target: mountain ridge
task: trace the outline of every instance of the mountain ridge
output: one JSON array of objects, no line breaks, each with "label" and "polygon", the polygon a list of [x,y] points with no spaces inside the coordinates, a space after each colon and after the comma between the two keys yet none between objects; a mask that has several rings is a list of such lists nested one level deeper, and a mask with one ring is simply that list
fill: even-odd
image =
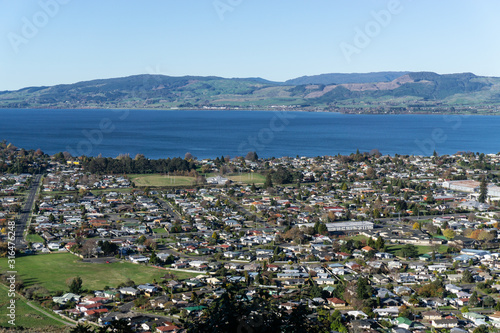
[{"label": "mountain ridge", "polygon": [[[343,111],[352,109],[388,111],[397,108],[408,111],[412,104],[421,107],[449,106],[495,105],[500,103],[500,78],[478,76],[472,73],[439,74],[432,72],[374,72],[372,73],[335,73],[301,77],[281,82],[275,82],[258,77],[244,78],[225,78],[217,76],[169,76],[157,74],[140,74],[117,78],[100,79],[50,86],[28,87],[17,90],[0,92],[0,108],[180,108],[246,108],[255,109],[282,108],[312,110]],[[290,84],[290,82],[310,82],[301,84]]]}]

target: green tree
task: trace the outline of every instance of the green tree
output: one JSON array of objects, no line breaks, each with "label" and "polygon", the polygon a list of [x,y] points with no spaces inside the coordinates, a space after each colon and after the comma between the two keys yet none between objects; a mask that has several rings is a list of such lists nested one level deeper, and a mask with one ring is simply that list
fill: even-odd
[{"label": "green tree", "polygon": [[367,299],[371,297],[373,293],[373,288],[369,285],[368,280],[368,278],[362,277],[363,278],[359,278],[356,284],[356,288],[357,298],[362,300]]},{"label": "green tree", "polygon": [[265,188],[271,188],[273,187],[273,183],[271,174],[267,174],[266,179],[264,185]]},{"label": "green tree", "polygon": [[401,248],[399,252],[401,256],[407,258],[411,257],[414,258],[418,256],[418,249],[415,245],[411,244],[406,244]]},{"label": "green tree", "polygon": [[496,302],[494,298],[490,296],[486,296],[483,300],[483,306],[486,307],[490,307],[490,308],[495,306],[496,304]]},{"label": "green tree", "polygon": [[471,307],[476,307],[479,303],[480,302],[477,294],[477,291],[474,291],[470,297],[469,300],[469,305],[473,306]]},{"label": "green tree", "polygon": [[376,241],[375,244],[376,249],[380,251],[383,251],[385,247],[385,243],[384,239],[380,236],[379,236]]},{"label": "green tree", "polygon": [[465,269],[463,273],[462,274],[462,282],[465,283],[472,283],[474,281],[473,277],[471,273],[468,269]]},{"label": "green tree", "polygon": [[70,292],[75,294],[79,294],[83,291],[82,286],[82,280],[80,276],[76,276],[70,283],[69,286],[69,290]]},{"label": "green tree", "polygon": [[449,240],[454,238],[455,236],[455,232],[451,229],[446,229],[442,231],[443,235],[444,236]]},{"label": "green tree", "polygon": [[91,333],[93,332],[90,327],[79,323],[80,324],[78,324],[72,328],[71,329],[69,332],[72,333]]},{"label": "green tree", "polygon": [[478,326],[478,327],[474,329],[473,333],[489,333],[490,331],[488,327],[489,326],[483,325],[482,325]]},{"label": "green tree", "polygon": [[481,203],[485,203],[487,198],[488,191],[486,177],[484,176],[481,177],[480,188],[480,194],[478,198],[478,201]]}]

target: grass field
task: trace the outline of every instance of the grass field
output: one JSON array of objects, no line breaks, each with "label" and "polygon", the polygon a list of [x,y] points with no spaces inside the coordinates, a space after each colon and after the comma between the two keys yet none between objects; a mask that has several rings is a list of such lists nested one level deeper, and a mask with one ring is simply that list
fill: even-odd
[{"label": "grass field", "polygon": [[[172,176],[156,174],[131,174],[127,177],[138,186],[162,187],[175,186],[190,186],[194,184],[195,180],[193,177],[181,176]],[[234,182],[238,183],[251,184],[253,183],[258,184],[263,184],[265,181],[265,176],[257,173],[244,173],[240,174],[234,174],[224,175],[224,177],[229,179]],[[216,176],[216,174],[205,174],[207,178]]]},{"label": "grass field", "polygon": [[[16,295],[15,310],[16,317],[15,321],[17,328],[21,327],[28,328],[36,328],[47,332],[51,331],[50,327],[53,326],[61,327],[65,325],[60,322],[46,316],[27,305],[25,300]],[[8,322],[10,320],[6,315],[9,313],[7,307],[10,301],[8,294],[8,288],[4,285],[0,283],[0,327],[5,328],[13,328]]]},{"label": "grass field", "polygon": [[[387,244],[386,247],[386,252],[391,253],[395,255],[398,255],[399,250],[405,245],[397,245]],[[430,246],[421,246],[417,245],[419,255],[420,255],[432,252],[432,247]],[[440,253],[446,253],[448,246],[444,245],[440,245],[438,251]]]},{"label": "grass field", "polygon": [[[221,176],[237,183],[252,184],[252,183],[259,184],[263,184],[265,181],[266,177],[258,173],[253,173],[249,172],[251,173],[240,173],[228,174]],[[215,177],[219,174],[213,173],[203,174],[207,178],[211,177]]]},{"label": "grass field", "polygon": [[[102,289],[106,286],[115,287],[119,284],[129,279],[133,280],[136,284],[152,282],[155,279],[160,282],[160,277],[166,274],[166,270],[125,262],[117,262],[108,264],[86,263],[82,262],[79,258],[69,253],[37,255],[20,257],[16,258],[16,269],[18,272],[18,277],[23,280],[25,285],[29,286],[35,284],[39,284],[51,291],[58,291],[56,290],[68,291],[68,289],[66,281],[80,275],[83,282],[83,288],[88,289]],[[176,272],[171,271],[179,279],[183,279],[196,276],[198,274],[186,272]],[[0,260],[2,268],[7,266],[5,257]]]},{"label": "grass field", "polygon": [[163,228],[154,228],[153,231],[154,233],[159,234],[167,234],[167,231]]},{"label": "grass field", "polygon": [[253,184],[251,183],[259,184],[263,184],[265,181],[266,177],[260,174],[256,173],[244,173],[242,174],[237,174],[226,176],[226,177],[234,182],[239,182],[247,184]]},{"label": "grass field", "polygon": [[128,175],[129,179],[134,182],[138,186],[164,187],[167,186],[189,186],[193,184],[195,179],[193,177],[181,176],[169,176],[157,174],[132,174]]},{"label": "grass field", "polygon": [[44,241],[44,240],[40,235],[36,234],[29,234],[26,236],[26,240],[29,242],[36,243],[43,243]]}]

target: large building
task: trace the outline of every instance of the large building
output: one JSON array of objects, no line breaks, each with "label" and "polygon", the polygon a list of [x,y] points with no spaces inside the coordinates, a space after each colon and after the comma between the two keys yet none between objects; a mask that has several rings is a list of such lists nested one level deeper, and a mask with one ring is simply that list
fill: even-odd
[{"label": "large building", "polygon": [[365,221],[354,221],[350,222],[345,222],[327,223],[326,225],[329,232],[342,231],[351,231],[372,230],[373,228],[374,224],[373,222]]},{"label": "large building", "polygon": [[464,192],[473,193],[478,191],[479,189],[480,182],[479,181],[467,180],[459,180],[457,181],[447,181],[443,182],[442,186],[445,188],[449,188],[450,190],[454,190]]}]

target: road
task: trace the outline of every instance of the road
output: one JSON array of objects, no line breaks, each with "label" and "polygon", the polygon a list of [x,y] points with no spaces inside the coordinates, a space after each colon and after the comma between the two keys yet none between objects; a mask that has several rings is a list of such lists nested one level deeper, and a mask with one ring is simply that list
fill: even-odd
[{"label": "road", "polygon": [[[413,216],[401,216],[401,220],[406,219],[414,221],[421,220],[427,220],[431,219],[431,220],[436,217],[453,217],[464,216],[468,217],[470,213],[452,213],[448,214],[427,215]],[[374,219],[382,222],[397,223],[399,222],[399,216],[395,216],[395,217],[384,218]]]},{"label": "road", "polygon": [[36,174],[29,188],[29,193],[27,197],[18,219],[16,221],[15,242],[16,250],[25,249],[27,245],[23,237],[24,232],[27,226],[29,217],[31,213],[35,200],[36,194],[39,187],[42,175],[40,174]]},{"label": "road", "polygon": [[170,203],[162,198],[158,197],[157,202],[159,205],[167,211],[167,213],[174,217],[174,219],[182,220],[182,218],[172,207]]}]

